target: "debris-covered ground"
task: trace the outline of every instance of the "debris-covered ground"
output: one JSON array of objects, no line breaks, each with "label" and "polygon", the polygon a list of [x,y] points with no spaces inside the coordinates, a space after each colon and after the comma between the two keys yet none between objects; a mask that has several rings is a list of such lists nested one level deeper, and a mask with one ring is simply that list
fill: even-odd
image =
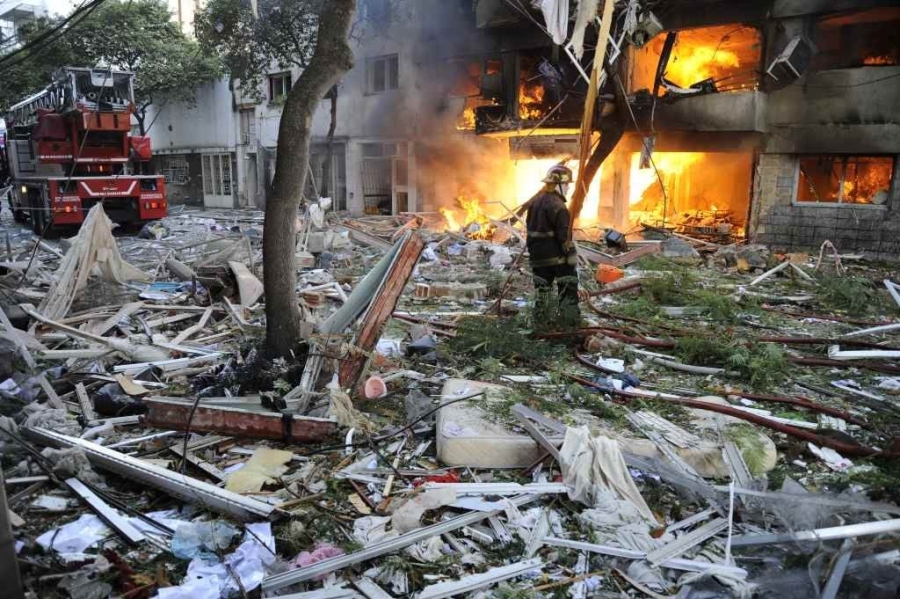
[{"label": "debris-covered ground", "polygon": [[897,465],[900,429],[900,296],[895,267],[833,252],[781,255],[760,246],[723,246],[656,231],[618,251],[586,238],[580,242],[581,327],[563,328],[555,301],[536,315],[521,227],[494,220],[451,232],[437,215],[353,218],[324,213],[315,206],[298,223],[298,297],[307,325],[307,346],[290,360],[268,358],[263,350],[262,213],[243,211],[178,211],[132,236],[111,233],[105,213],[95,208],[75,239],[40,242],[5,218],[0,369],[2,473],[19,570],[31,597],[202,599],[220,597],[552,597],[895,597],[900,587],[900,469]]}]

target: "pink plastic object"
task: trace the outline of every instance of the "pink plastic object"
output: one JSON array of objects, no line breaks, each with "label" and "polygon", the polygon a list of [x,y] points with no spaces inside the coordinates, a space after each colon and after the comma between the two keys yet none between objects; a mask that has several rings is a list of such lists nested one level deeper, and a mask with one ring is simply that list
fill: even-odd
[{"label": "pink plastic object", "polygon": [[387,392],[387,388],[386,384],[382,378],[378,376],[371,376],[366,382],[364,388],[365,395],[367,399],[375,399],[384,396]]},{"label": "pink plastic object", "polygon": [[[330,558],[345,555],[343,550],[328,543],[317,543],[313,552],[304,551],[297,555],[293,562],[294,568],[302,568]],[[323,576],[314,578],[316,580],[321,580],[325,578],[324,574]]]}]

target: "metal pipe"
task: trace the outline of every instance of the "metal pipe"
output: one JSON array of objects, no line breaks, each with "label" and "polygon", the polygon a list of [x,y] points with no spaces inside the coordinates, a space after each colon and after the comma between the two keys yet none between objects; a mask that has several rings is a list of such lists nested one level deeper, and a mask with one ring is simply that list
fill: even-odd
[{"label": "metal pipe", "polygon": [[261,501],[240,495],[165,469],[85,440],[72,437],[41,428],[25,429],[25,435],[42,444],[66,447],[80,447],[93,464],[132,480],[137,480],[160,489],[185,501],[202,505],[245,521],[255,520],[261,517],[271,519],[278,516],[279,512],[275,506]]},{"label": "metal pipe", "polygon": [[900,531],[900,519],[889,519],[891,520],[876,521],[850,525],[795,532],[746,535],[733,538],[732,547],[743,547],[761,545],[779,544],[795,542],[817,542],[840,539],[852,538]]}]

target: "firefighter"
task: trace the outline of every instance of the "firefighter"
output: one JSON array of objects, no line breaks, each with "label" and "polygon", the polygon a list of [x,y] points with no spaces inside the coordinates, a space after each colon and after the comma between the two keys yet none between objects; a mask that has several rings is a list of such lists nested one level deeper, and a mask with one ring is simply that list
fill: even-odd
[{"label": "firefighter", "polygon": [[526,219],[527,231],[527,242],[536,293],[535,323],[549,325],[549,302],[555,281],[558,290],[559,306],[559,324],[576,327],[580,321],[578,302],[577,258],[574,243],[568,238],[570,214],[566,206],[566,195],[573,178],[572,170],[561,164],[552,167],[543,180],[544,188],[529,201]]}]

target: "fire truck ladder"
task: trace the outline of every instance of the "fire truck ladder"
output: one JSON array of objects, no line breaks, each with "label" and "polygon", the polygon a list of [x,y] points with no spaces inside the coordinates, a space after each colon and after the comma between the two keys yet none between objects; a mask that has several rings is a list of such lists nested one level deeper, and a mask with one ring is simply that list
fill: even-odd
[{"label": "fire truck ladder", "polygon": [[67,86],[52,84],[42,91],[11,107],[8,112],[8,120],[15,126],[31,126],[37,123],[37,110],[43,108],[57,111],[61,111],[67,104],[71,104],[71,100]]}]

